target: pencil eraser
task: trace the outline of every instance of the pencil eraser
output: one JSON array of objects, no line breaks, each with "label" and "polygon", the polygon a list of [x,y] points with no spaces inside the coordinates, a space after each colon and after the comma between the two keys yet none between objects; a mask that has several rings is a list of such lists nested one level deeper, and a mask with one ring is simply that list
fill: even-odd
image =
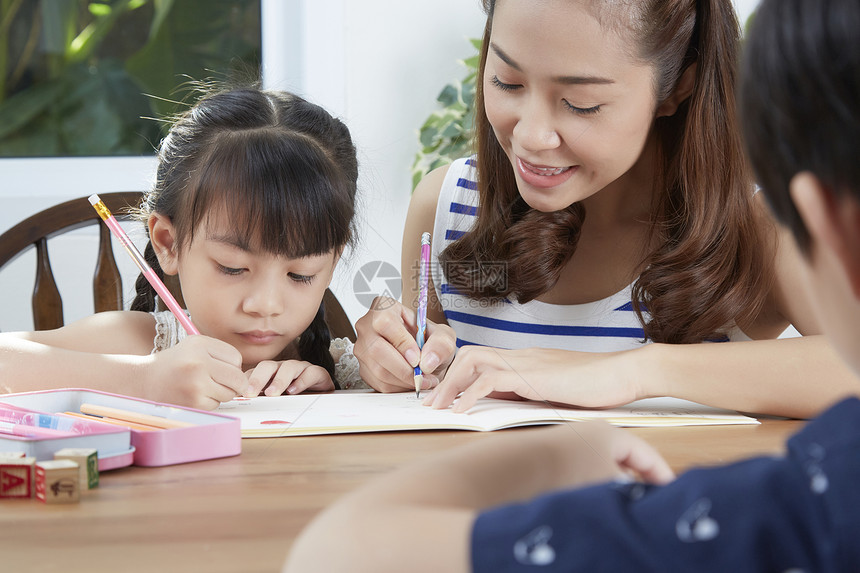
[{"label": "pencil eraser", "polygon": [[34,465],[36,461],[35,457],[13,458],[8,457],[6,458],[0,458],[0,498],[29,498],[33,496],[34,484]]},{"label": "pencil eraser", "polygon": [[77,503],[80,499],[80,484],[78,464],[72,460],[62,459],[36,462],[35,469],[35,495],[37,499],[49,504],[62,503]]},{"label": "pencil eraser", "polygon": [[91,205],[95,206],[100,200],[99,196],[96,194],[94,194],[90,196],[89,195],[88,199],[91,204]]}]

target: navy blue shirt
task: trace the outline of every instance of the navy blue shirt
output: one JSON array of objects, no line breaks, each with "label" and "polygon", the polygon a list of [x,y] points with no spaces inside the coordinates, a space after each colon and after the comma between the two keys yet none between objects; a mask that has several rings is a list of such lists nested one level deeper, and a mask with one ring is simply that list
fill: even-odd
[{"label": "navy blue shirt", "polygon": [[860,571],[860,400],[852,398],[835,405],[789,440],[786,457],[759,457],[721,467],[689,470],[667,486],[651,486],[639,483],[612,483],[547,494],[525,503],[489,509],[478,516],[472,530],[472,568],[477,572],[528,571],[712,572],[731,573],[770,571],[781,573]]}]

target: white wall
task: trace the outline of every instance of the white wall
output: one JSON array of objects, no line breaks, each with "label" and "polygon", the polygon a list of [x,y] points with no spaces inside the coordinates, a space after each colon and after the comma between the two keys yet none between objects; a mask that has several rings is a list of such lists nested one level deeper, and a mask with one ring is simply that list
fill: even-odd
[{"label": "white wall", "polygon": [[[358,248],[341,264],[332,286],[353,321],[364,314],[365,308],[353,295],[352,281],[359,268],[370,261],[384,260],[399,268],[401,234],[411,187],[409,168],[417,148],[417,130],[435,106],[435,97],[446,83],[463,77],[465,71],[456,61],[473,53],[467,38],[480,37],[484,19],[478,0],[436,0],[429,2],[393,0],[264,0],[264,84],[268,87],[294,90],[347,121],[359,150],[361,206]],[[25,217],[53,204],[92,193],[149,188],[155,165],[153,158],[124,158],[120,159],[44,159],[0,160],[0,234]],[[65,316],[67,323],[93,312],[90,283],[95,262],[96,238],[95,230],[79,230],[72,237],[50,241],[50,254],[60,289],[82,294],[65,297]],[[32,250],[0,271],[0,330],[32,329],[29,304],[35,260]],[[124,290],[131,296],[136,269],[120,248],[115,254],[124,276]],[[759,0],[735,0],[742,23]],[[133,237],[142,238],[142,230],[127,226]],[[80,263],[87,256],[92,262]]]},{"label": "white wall", "polygon": [[742,25],[745,23],[750,14],[754,11],[760,0],[733,0],[737,12]]}]

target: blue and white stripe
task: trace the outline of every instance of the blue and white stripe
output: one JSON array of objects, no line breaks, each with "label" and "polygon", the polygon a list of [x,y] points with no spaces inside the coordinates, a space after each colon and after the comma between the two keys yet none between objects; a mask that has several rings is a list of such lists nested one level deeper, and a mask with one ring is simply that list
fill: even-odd
[{"label": "blue and white stripe", "polygon": [[460,159],[451,165],[441,189],[437,207],[431,258],[432,279],[448,322],[457,333],[457,345],[482,345],[512,349],[536,347],[589,351],[615,351],[635,348],[643,344],[644,332],[631,303],[631,286],[605,299],[590,303],[577,305],[557,305],[534,301],[524,304],[509,300],[495,303],[470,299],[460,294],[445,280],[439,264],[439,255],[449,244],[469,231],[474,224],[478,209],[478,193],[473,159]]}]

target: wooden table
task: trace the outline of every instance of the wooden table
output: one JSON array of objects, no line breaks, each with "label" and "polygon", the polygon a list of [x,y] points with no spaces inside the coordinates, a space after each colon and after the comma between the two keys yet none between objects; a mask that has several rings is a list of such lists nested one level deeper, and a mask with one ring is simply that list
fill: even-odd
[{"label": "wooden table", "polygon": [[[431,453],[473,441],[491,438],[489,433],[436,431],[258,439],[243,439],[243,453],[236,457],[158,468],[126,468],[102,473],[100,487],[86,494],[78,505],[47,506],[35,500],[0,500],[0,567],[9,573],[63,571],[186,572],[278,572],[293,541],[306,523],[323,507],[374,476]],[[720,464],[751,455],[782,452],[784,440],[799,428],[802,422],[767,420],[759,426],[742,426],[632,429],[659,449],[677,472],[694,465]],[[493,433],[532,431],[524,428]]]}]

